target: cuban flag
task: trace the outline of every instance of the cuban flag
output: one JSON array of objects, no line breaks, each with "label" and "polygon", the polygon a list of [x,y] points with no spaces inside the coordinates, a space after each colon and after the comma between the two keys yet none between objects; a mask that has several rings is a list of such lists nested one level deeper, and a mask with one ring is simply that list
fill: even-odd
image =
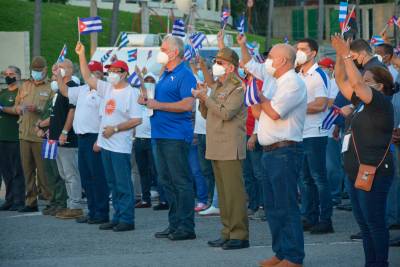
[{"label": "cuban flag", "polygon": [[342,27],[342,22],[343,24],[346,20],[346,18],[348,10],[348,2],[340,2],[339,9],[339,22],[341,25],[341,29]]},{"label": "cuban flag", "polygon": [[139,87],[141,86],[141,82],[139,77],[137,73],[135,72],[133,72],[128,78],[128,83],[133,87]]},{"label": "cuban flag", "polygon": [[94,32],[100,32],[103,30],[102,25],[102,21],[100,17],[98,16],[94,17],[82,18],[79,18],[79,26],[78,24],[80,34],[88,34]]},{"label": "cuban flag", "polygon": [[227,24],[230,16],[230,12],[229,9],[225,9],[222,11],[221,18],[221,27],[224,28]]},{"label": "cuban flag", "polygon": [[253,57],[255,60],[257,62],[262,64],[265,63],[265,59],[264,56],[258,53],[253,56]]},{"label": "cuban flag", "polygon": [[107,51],[101,58],[101,63],[105,63],[109,58],[110,57],[113,50],[111,49]]},{"label": "cuban flag", "polygon": [[185,37],[185,24],[183,20],[184,19],[176,19],[173,24],[173,28],[172,33],[173,36]]},{"label": "cuban flag", "polygon": [[202,44],[203,42],[206,38],[205,34],[201,32],[197,32],[199,33],[195,33],[190,37],[190,41],[192,46],[195,50],[202,48]]},{"label": "cuban flag", "polygon": [[393,25],[397,24],[398,19],[397,18],[396,16],[392,16],[388,21],[387,23],[389,26],[393,26]]},{"label": "cuban flag", "polygon": [[42,144],[42,158],[45,159],[55,159],[57,155],[58,142],[57,140],[53,140],[45,139]]},{"label": "cuban flag", "polygon": [[138,51],[138,49],[135,49],[127,51],[128,55],[128,62],[132,62],[137,61]]},{"label": "cuban flag", "polygon": [[384,39],[379,35],[376,35],[372,36],[372,37],[370,41],[371,45],[376,46],[380,45],[385,43]]},{"label": "cuban flag", "polygon": [[65,43],[64,45],[57,60],[57,63],[64,62],[66,54],[67,54],[67,47]]},{"label": "cuban flag", "polygon": [[250,83],[251,84],[247,84],[246,88],[245,97],[245,104],[246,106],[250,106],[258,104],[261,102],[258,94],[258,90],[256,81],[257,81],[254,77]]},{"label": "cuban flag", "polygon": [[257,53],[255,51],[256,47],[256,44],[254,44],[246,43],[246,47],[247,47],[249,52],[251,56],[253,56]]},{"label": "cuban flag", "polygon": [[320,127],[324,130],[329,130],[333,125],[335,121],[339,116],[341,113],[341,112],[340,108],[336,106],[332,106],[329,111],[329,112],[325,118],[322,123],[322,127]]},{"label": "cuban flag", "polygon": [[284,42],[285,44],[289,44],[289,40],[288,36],[285,36],[284,38]]},{"label": "cuban flag", "polygon": [[245,32],[245,17],[243,16],[242,15],[239,22],[239,26],[237,28],[238,32],[239,30],[240,35],[242,35],[243,36]]},{"label": "cuban flag", "polygon": [[120,40],[120,45],[119,43],[118,50],[120,50],[122,48],[127,46],[129,42],[128,38],[128,34],[126,32],[122,32]]},{"label": "cuban flag", "polygon": [[184,60],[186,61],[190,61],[192,58],[196,56],[196,51],[189,45],[188,44],[185,48],[184,56]]},{"label": "cuban flag", "polygon": [[400,56],[400,43],[394,50],[394,53],[397,55],[395,56]]},{"label": "cuban flag", "polygon": [[[352,10],[352,12],[346,16],[346,18],[344,22],[340,23],[340,27],[343,32],[343,33],[350,32],[352,31],[355,34],[358,30],[356,19],[356,15],[355,10]],[[347,25],[346,28],[344,28],[346,24],[347,21]]]}]

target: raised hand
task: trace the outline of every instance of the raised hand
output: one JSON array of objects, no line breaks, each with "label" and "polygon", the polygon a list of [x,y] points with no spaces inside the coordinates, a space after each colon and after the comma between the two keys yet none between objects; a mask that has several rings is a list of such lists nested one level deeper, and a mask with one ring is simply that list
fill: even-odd
[{"label": "raised hand", "polygon": [[247,41],[247,39],[245,35],[242,35],[238,34],[236,38],[237,42],[240,46],[242,46],[246,45]]},{"label": "raised hand", "polygon": [[81,56],[85,54],[85,49],[84,45],[80,42],[78,41],[76,46],[75,51],[79,56]]}]

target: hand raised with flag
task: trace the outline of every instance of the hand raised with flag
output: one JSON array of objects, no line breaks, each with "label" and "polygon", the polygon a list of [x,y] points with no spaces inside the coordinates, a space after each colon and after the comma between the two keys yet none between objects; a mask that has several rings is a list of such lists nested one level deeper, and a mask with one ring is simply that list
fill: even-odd
[{"label": "hand raised with flag", "polygon": [[84,45],[80,42],[78,41],[76,46],[75,51],[78,55],[78,56],[82,56],[85,55],[85,49]]},{"label": "hand raised with flag", "polygon": [[336,34],[337,35],[332,36],[331,44],[334,49],[336,50],[337,56],[345,57],[349,55],[350,53],[350,44],[351,40],[349,38],[346,42],[340,35]]},{"label": "hand raised with flag", "polygon": [[247,39],[245,35],[238,34],[236,38],[237,42],[240,46],[245,46],[247,42]]}]

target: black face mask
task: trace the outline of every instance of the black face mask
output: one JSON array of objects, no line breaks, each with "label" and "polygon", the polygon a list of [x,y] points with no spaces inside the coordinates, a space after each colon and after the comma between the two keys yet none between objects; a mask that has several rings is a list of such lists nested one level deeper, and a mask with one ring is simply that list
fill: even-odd
[{"label": "black face mask", "polygon": [[16,77],[12,77],[6,76],[5,79],[7,85],[8,85],[12,84],[16,82]]},{"label": "black face mask", "polygon": [[363,67],[364,66],[356,61],[358,60],[353,60],[354,63],[358,69],[362,69]]}]

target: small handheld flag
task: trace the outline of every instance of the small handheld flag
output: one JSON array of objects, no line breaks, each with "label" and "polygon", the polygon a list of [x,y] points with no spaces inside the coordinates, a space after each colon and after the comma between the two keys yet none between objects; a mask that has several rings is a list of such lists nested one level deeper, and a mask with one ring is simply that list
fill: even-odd
[{"label": "small handheld flag", "polygon": [[237,28],[238,32],[239,30],[240,35],[242,35],[243,36],[245,32],[245,19],[244,14],[243,17],[242,15],[240,19],[239,26]]},{"label": "small handheld flag", "polygon": [[173,26],[172,35],[174,36],[185,37],[185,24],[183,20],[184,19],[176,19],[174,22]]},{"label": "small handheld flag", "polygon": [[335,122],[335,121],[339,116],[341,114],[341,110],[340,108],[336,106],[332,106],[329,112],[325,118],[322,123],[322,127],[320,127],[324,130],[328,130],[332,127]]},{"label": "small handheld flag", "polygon": [[257,79],[253,78],[249,85],[246,86],[245,99],[245,104],[246,106],[250,106],[258,104],[261,102],[258,94],[258,90],[256,80]]},{"label": "small handheld flag", "polygon": [[147,61],[150,60],[151,56],[152,58],[152,52],[154,51],[150,50],[149,49],[147,56]]},{"label": "small handheld flag", "polygon": [[132,72],[132,73],[128,78],[128,83],[133,87],[139,87],[141,86],[141,82],[139,77],[137,73],[136,72]]},{"label": "small handheld flag", "polygon": [[102,63],[104,64],[109,58],[110,57],[113,50],[111,49],[107,51],[101,58],[101,63]]},{"label": "small handheld flag", "polygon": [[120,41],[120,45],[118,46],[118,50],[120,50],[122,48],[127,46],[129,42],[128,38],[128,34],[126,32],[122,32]]},{"label": "small handheld flag", "polygon": [[103,30],[102,25],[102,21],[100,17],[98,16],[94,17],[82,18],[78,18],[78,22],[79,34],[88,34],[94,32],[100,32]]},{"label": "small handheld flag", "polygon": [[57,153],[58,141],[54,140],[52,140],[44,139],[42,145],[42,158],[45,159],[55,159],[57,155]]},{"label": "small handheld flag", "polygon": [[137,61],[138,51],[138,49],[135,49],[127,51],[128,55],[128,62],[132,62]]},{"label": "small handheld flag", "polygon": [[64,62],[66,54],[67,54],[67,47],[65,43],[64,45],[57,60],[57,63]]},{"label": "small handheld flag", "polygon": [[346,20],[346,18],[348,10],[348,2],[342,2],[344,1],[340,2],[339,9],[339,22],[341,25],[341,29],[342,27],[342,22],[343,24]]},{"label": "small handheld flag", "polygon": [[284,42],[285,44],[289,44],[289,40],[288,36],[285,36],[284,38]]},{"label": "small handheld flag", "polygon": [[205,34],[201,32],[197,32],[199,33],[195,33],[190,37],[190,41],[192,46],[195,50],[202,48],[202,43],[206,38]]},{"label": "small handheld flag", "polygon": [[393,26],[393,25],[397,24],[398,19],[397,18],[396,16],[392,16],[387,23],[389,26]]},{"label": "small handheld flag", "polygon": [[246,47],[247,47],[249,52],[251,56],[254,56],[255,54],[256,44],[246,43]]},{"label": "small handheld flag", "polygon": [[190,61],[194,56],[195,58],[196,53],[194,49],[189,45],[188,44],[185,48],[184,57],[185,61]]},{"label": "small handheld flag", "polygon": [[228,22],[230,16],[230,12],[228,8],[227,10],[226,8],[222,11],[221,18],[221,25],[222,29],[226,29],[225,28]]},{"label": "small handheld flag", "polygon": [[371,45],[376,46],[380,45],[385,43],[384,39],[379,35],[376,35],[372,36],[372,37],[370,41]]}]

